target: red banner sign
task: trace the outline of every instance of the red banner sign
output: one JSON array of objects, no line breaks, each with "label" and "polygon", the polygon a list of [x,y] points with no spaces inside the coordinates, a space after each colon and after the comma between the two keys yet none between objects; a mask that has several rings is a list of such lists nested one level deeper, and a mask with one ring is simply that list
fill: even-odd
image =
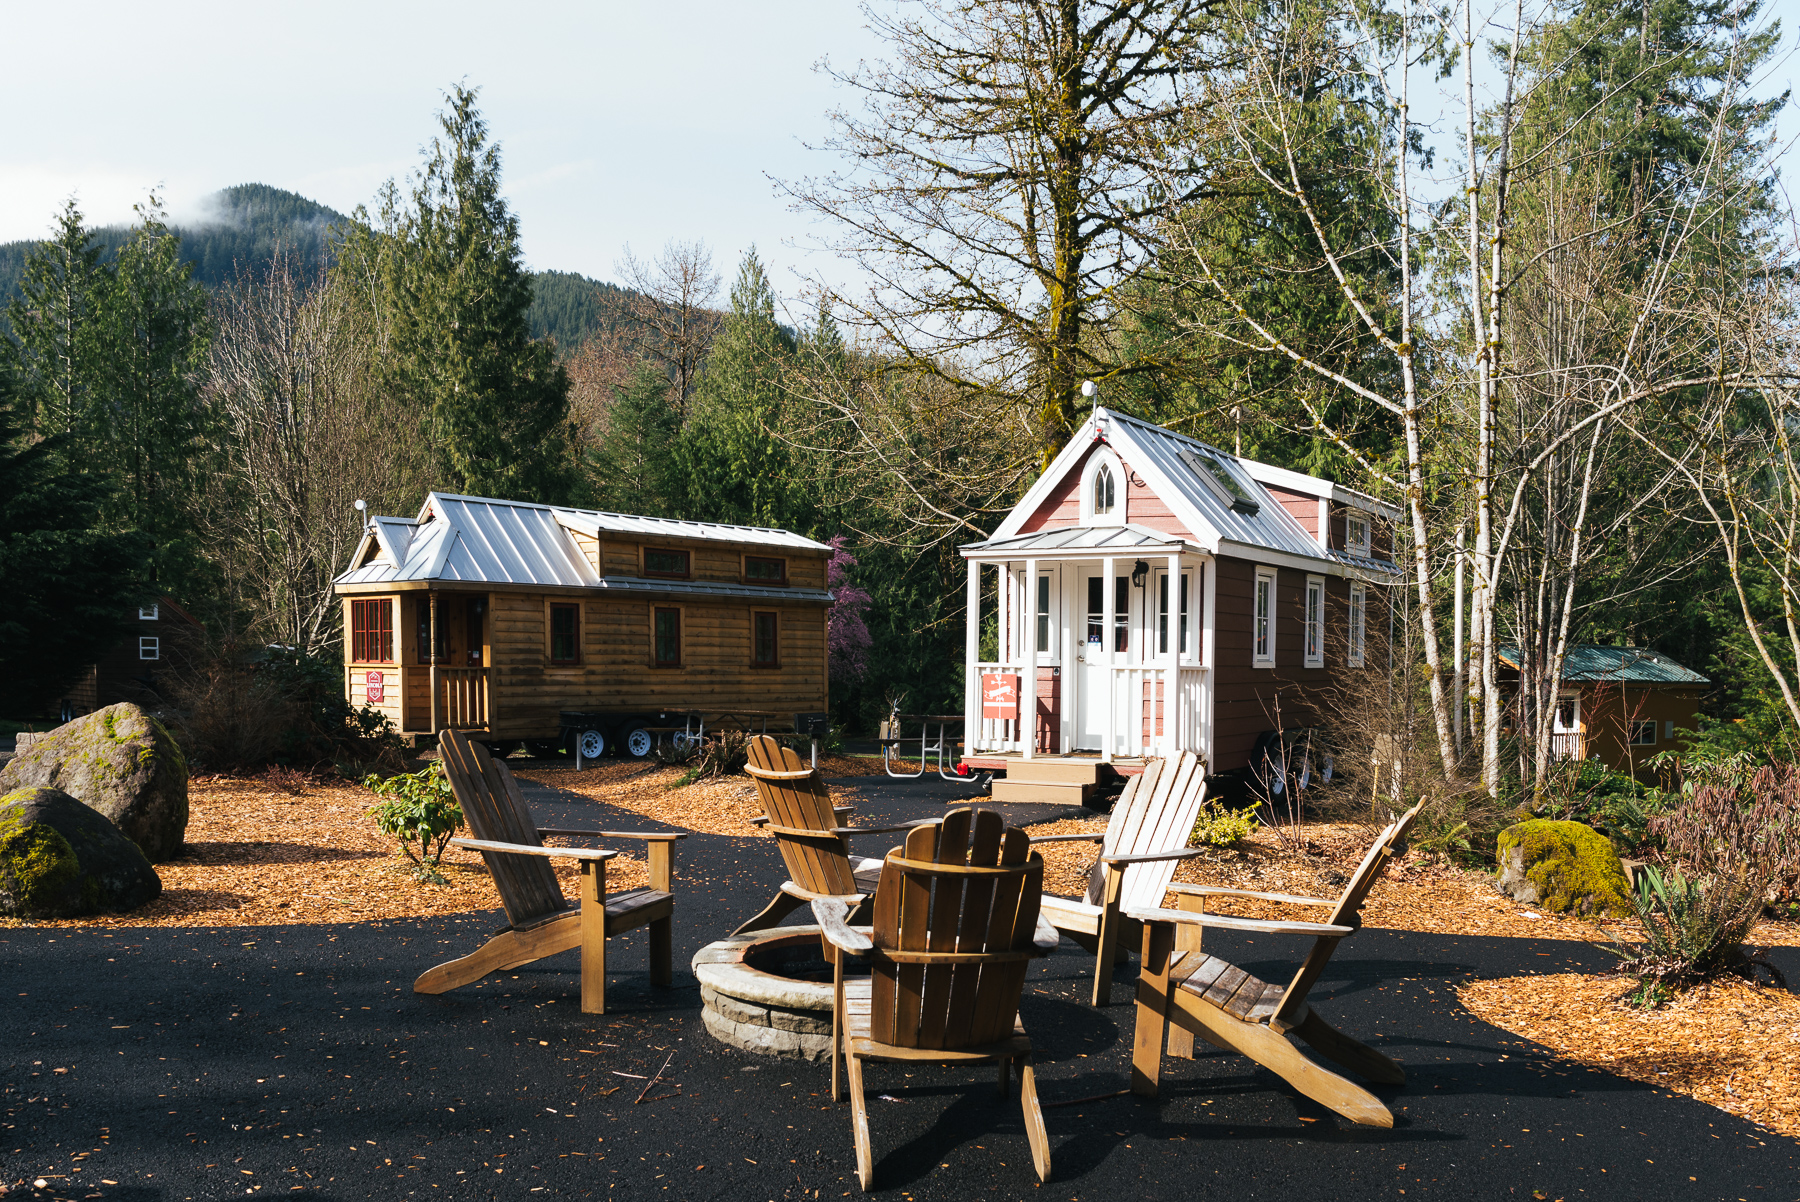
[{"label": "red banner sign", "polygon": [[1017,721],[1019,713],[1019,676],[1010,674],[984,674],[982,678],[983,705],[982,718]]},{"label": "red banner sign", "polygon": [[366,687],[366,704],[374,706],[382,704],[384,699],[384,672],[371,670],[366,673],[365,681]]}]

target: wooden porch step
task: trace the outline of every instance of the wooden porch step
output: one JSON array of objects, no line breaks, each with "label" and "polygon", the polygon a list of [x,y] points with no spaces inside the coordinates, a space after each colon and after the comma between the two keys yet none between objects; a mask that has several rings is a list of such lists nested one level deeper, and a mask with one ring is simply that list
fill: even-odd
[{"label": "wooden porch step", "polygon": [[1078,783],[1043,783],[1018,781],[1009,777],[1005,779],[996,779],[992,785],[991,799],[996,802],[1019,802],[1045,804],[1084,805],[1088,788]]},{"label": "wooden porch step", "polygon": [[1051,758],[1038,757],[1028,760],[1020,757],[1008,757],[1006,764],[1007,782],[1052,785],[1072,785],[1091,786],[1098,783],[1101,765],[1098,759]]}]

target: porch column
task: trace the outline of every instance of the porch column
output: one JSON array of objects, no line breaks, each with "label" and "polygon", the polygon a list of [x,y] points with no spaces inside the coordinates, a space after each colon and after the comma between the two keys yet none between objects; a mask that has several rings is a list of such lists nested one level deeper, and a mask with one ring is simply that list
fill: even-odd
[{"label": "porch column", "polygon": [[1116,741],[1116,722],[1119,699],[1116,694],[1115,679],[1115,559],[1108,557],[1103,560],[1102,641],[1105,688],[1105,718],[1104,729],[1105,741],[1100,759],[1102,763],[1112,763]]},{"label": "porch column", "polygon": [[1036,726],[1037,641],[1036,634],[1036,583],[1038,572],[1038,560],[1026,559],[1025,567],[1024,603],[1021,607],[1025,612],[1024,653],[1024,667],[1021,677],[1019,694],[1020,719],[1017,724],[1023,757],[1027,759],[1035,758]]},{"label": "porch column", "polygon": [[439,670],[437,649],[439,644],[438,627],[438,592],[434,588],[428,592],[429,615],[429,667],[428,671],[430,698],[430,728],[434,738],[438,734],[440,721]]},{"label": "porch column", "polygon": [[1207,557],[1201,561],[1202,582],[1201,595],[1201,633],[1199,649],[1205,672],[1202,678],[1200,709],[1196,725],[1199,732],[1200,748],[1207,757],[1209,773],[1219,771],[1215,761],[1214,728],[1216,684],[1218,673],[1216,650],[1216,607],[1217,557]]},{"label": "porch column", "polygon": [[974,754],[981,729],[981,698],[978,665],[980,625],[980,561],[970,558],[968,565],[966,606],[967,612],[965,643],[965,716],[964,729],[965,755]]},{"label": "porch column", "polygon": [[[1181,609],[1182,558],[1179,552],[1169,554],[1167,572],[1168,586],[1169,624],[1172,628],[1168,656],[1165,666],[1164,706],[1165,756],[1172,756],[1184,750],[1185,732],[1181,716],[1181,650],[1186,629]],[[1194,599],[1190,598],[1190,610]]]}]

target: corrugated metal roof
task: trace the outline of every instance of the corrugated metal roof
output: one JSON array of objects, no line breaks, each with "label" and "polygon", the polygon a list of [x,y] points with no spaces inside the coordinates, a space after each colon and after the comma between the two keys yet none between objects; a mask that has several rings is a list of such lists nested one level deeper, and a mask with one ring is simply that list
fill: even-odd
[{"label": "corrugated metal roof", "polygon": [[[1329,559],[1313,536],[1230,454],[1168,429],[1108,410],[1103,418],[1109,427],[1108,437],[1140,474],[1149,467],[1168,487],[1154,489],[1172,506],[1180,502],[1191,508],[1224,540],[1312,559]],[[1182,451],[1204,456],[1230,475],[1237,485],[1260,504],[1255,514],[1247,514],[1231,507],[1198,479],[1193,469],[1180,458]]]},{"label": "corrugated metal roof", "polygon": [[[1578,645],[1570,647],[1565,658],[1563,680],[1581,682],[1710,684],[1708,679],[1686,668],[1662,653],[1640,648],[1620,646]],[[1517,645],[1503,645],[1497,648],[1498,657],[1515,669],[1519,667],[1520,653]]]},{"label": "corrugated metal roof", "polygon": [[997,538],[961,547],[962,553],[1003,553],[1013,556],[1055,551],[1096,550],[1131,550],[1151,546],[1173,546],[1185,543],[1180,537],[1134,525],[1089,527],[1059,527],[1006,538]]},{"label": "corrugated metal roof", "polygon": [[[503,583],[563,587],[631,587],[603,580],[568,532],[572,529],[591,534],[618,533],[640,537],[718,541],[790,550],[828,551],[830,547],[784,530],[639,517],[487,498],[431,493],[416,520],[371,517],[369,532],[398,562],[379,556],[342,574],[334,583],[348,585],[438,580],[472,583]],[[667,582],[655,582],[660,591],[710,591],[809,599],[830,596],[822,590],[767,590],[734,585],[688,584],[672,589]],[[367,539],[359,547],[358,560],[365,558]]]}]

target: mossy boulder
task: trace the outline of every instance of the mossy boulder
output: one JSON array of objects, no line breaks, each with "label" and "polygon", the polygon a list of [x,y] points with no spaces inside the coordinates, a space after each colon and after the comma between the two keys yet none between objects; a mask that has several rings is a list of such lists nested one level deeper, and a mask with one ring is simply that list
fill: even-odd
[{"label": "mossy boulder", "polygon": [[139,847],[101,814],[65,792],[48,788],[26,788],[0,796],[0,915],[28,919],[67,918],[136,908],[161,895],[161,881]]},{"label": "mossy boulder", "polygon": [[166,729],[140,706],[120,702],[47,732],[0,769],[0,793],[31,786],[61,790],[105,816],[136,845],[152,863],[167,860],[181,854],[189,814],[188,773],[185,757]]},{"label": "mossy boulder", "polygon": [[1516,900],[1556,913],[1570,913],[1585,916],[1629,916],[1632,912],[1629,884],[1620,859],[1608,839],[1590,827],[1576,822],[1535,819],[1516,824],[1499,832],[1497,843],[1499,869],[1498,888]]}]

